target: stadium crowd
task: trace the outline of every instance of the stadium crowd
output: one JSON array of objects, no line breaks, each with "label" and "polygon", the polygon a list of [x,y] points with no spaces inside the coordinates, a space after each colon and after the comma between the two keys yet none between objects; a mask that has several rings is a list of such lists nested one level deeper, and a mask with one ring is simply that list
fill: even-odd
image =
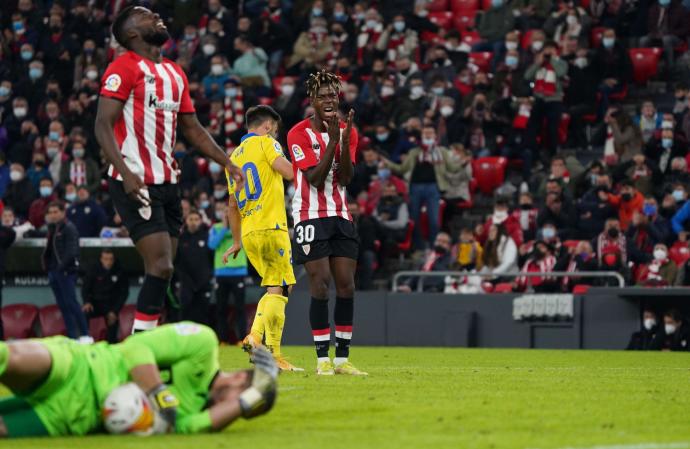
[{"label": "stadium crowd", "polygon": [[[290,127],[310,113],[302,82],[310,72],[327,67],[343,80],[340,111],[355,110],[355,122],[362,134],[354,180],[348,188],[361,239],[359,287],[372,288],[372,277],[386,278],[401,266],[397,256],[423,271],[459,269],[479,271],[484,276],[425,283],[426,289],[462,291],[461,284],[488,291],[500,285],[511,290],[570,291],[576,285],[601,282],[580,277],[502,278],[509,271],[620,271],[630,283],[653,286],[690,285],[688,240],[690,221],[688,142],[690,135],[690,88],[682,79],[687,77],[688,3],[675,0],[571,1],[531,0],[383,0],[376,2],[293,0],[155,0],[139,2],[161,14],[174,37],[164,47],[165,56],[178,62],[188,73],[190,92],[203,125],[230,152],[243,134],[243,112],[253,104],[270,104],[282,115],[281,143]],[[122,52],[108,33],[110,21],[127,0],[18,0],[0,12],[0,192],[3,226],[14,228],[19,237],[47,235],[47,206],[58,198],[68,203],[67,216],[82,237],[127,236],[108,196],[104,160],[92,132],[101,76],[108,62]],[[227,186],[221,167],[200,157],[179,135],[174,156],[180,170],[184,212],[197,211],[181,241],[199,239],[198,230],[211,230],[215,248],[227,232],[224,221]],[[651,92],[639,78],[643,62],[655,80],[663,83],[670,95]],[[201,277],[224,276],[222,267],[209,268]],[[414,280],[407,280],[402,289],[413,289]]]}]

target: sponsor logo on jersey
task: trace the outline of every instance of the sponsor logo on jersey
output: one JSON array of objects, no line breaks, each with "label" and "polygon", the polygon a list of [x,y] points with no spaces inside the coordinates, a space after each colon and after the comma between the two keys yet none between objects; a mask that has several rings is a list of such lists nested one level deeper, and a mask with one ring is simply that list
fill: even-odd
[{"label": "sponsor logo on jersey", "polygon": [[201,328],[199,325],[191,323],[179,323],[175,325],[175,329],[178,334],[183,336],[196,334],[200,332]]},{"label": "sponsor logo on jersey", "polygon": [[295,144],[293,144],[291,148],[294,158],[295,161],[300,161],[304,159],[305,159],[305,155],[303,151],[299,145]]},{"label": "sponsor logo on jersey", "polygon": [[122,83],[121,77],[117,74],[111,74],[105,81],[104,85],[104,89],[113,92],[117,92]]},{"label": "sponsor logo on jersey", "polygon": [[155,94],[151,93],[150,92],[148,100],[148,107],[151,108],[158,109],[166,111],[179,111],[179,102],[165,101],[159,100]]},{"label": "sponsor logo on jersey", "polygon": [[316,143],[311,146],[314,148],[312,149],[316,151],[320,150],[320,144],[318,143]]},{"label": "sponsor logo on jersey", "polygon": [[145,75],[145,77],[144,78],[146,83],[151,84],[155,84],[155,76],[151,75]]}]

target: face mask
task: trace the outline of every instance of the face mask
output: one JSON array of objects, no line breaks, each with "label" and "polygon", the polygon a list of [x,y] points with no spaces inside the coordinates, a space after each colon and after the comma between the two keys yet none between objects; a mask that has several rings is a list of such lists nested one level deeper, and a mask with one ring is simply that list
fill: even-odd
[{"label": "face mask", "polygon": [[340,22],[344,22],[347,20],[347,16],[344,12],[340,11],[338,11],[334,13],[334,17],[336,21]]},{"label": "face mask", "polygon": [[15,32],[20,32],[24,30],[24,26],[22,21],[17,21],[13,22],[13,28]]},{"label": "face mask", "polygon": [[216,53],[216,49],[215,45],[210,44],[206,44],[202,46],[202,50],[205,56],[210,56]]},{"label": "face mask", "polygon": [[393,95],[394,93],[394,88],[389,86],[382,86],[381,91],[381,96],[384,97],[388,97]]},{"label": "face mask", "polygon": [[72,152],[73,156],[80,159],[84,157],[85,153],[85,150],[83,149],[73,149]]},{"label": "face mask", "polygon": [[518,63],[518,59],[516,56],[508,55],[505,59],[505,63],[507,66],[512,68],[517,67]]},{"label": "face mask", "polygon": [[39,68],[30,68],[29,73],[30,78],[33,80],[35,80],[41,78],[43,75],[43,70]]},{"label": "face mask", "polygon": [[52,159],[58,154],[59,150],[59,148],[57,147],[47,147],[46,149],[46,153],[49,158]]},{"label": "face mask", "polygon": [[556,233],[554,228],[543,228],[542,230],[542,234],[545,240],[546,239],[551,239],[555,237]]},{"label": "face mask", "polygon": [[662,129],[673,129],[673,122],[671,121],[662,121],[661,128]]},{"label": "face mask", "polygon": [[444,88],[442,87],[435,87],[431,89],[434,94],[438,96],[439,96],[443,95],[444,91]]},{"label": "face mask", "polygon": [[237,88],[227,88],[229,89],[225,89],[225,95],[228,97],[235,97],[237,94],[238,93]]},{"label": "face mask", "polygon": [[577,255],[583,260],[587,260],[589,258],[590,254],[591,253],[583,252],[582,252]]},{"label": "face mask", "polygon": [[281,90],[284,95],[289,96],[293,94],[295,89],[295,86],[292,84],[285,84],[281,86]]},{"label": "face mask", "polygon": [[9,96],[10,92],[10,89],[4,86],[0,86],[0,97],[4,97]]},{"label": "face mask", "polygon": [[659,0],[659,5],[663,7],[665,7],[669,5],[670,4],[670,0]]},{"label": "face mask", "polygon": [[21,51],[21,57],[23,61],[30,61],[33,57],[33,52],[31,51]]},{"label": "face mask", "polygon": [[95,50],[95,48],[94,48],[88,47],[90,48],[84,48],[84,53],[89,56],[93,54]]},{"label": "face mask", "polygon": [[434,145],[435,141],[435,139],[431,138],[423,138],[422,140],[422,144],[429,147]]},{"label": "face mask", "polygon": [[596,174],[591,174],[590,177],[590,182],[592,185],[596,185],[598,179],[598,175]]},{"label": "face mask", "polygon": [[443,117],[448,117],[452,115],[454,111],[454,108],[450,106],[444,106],[440,108],[440,112]]},{"label": "face mask", "polygon": [[667,256],[667,254],[665,250],[661,249],[655,249],[653,253],[655,259],[659,261],[665,260]]},{"label": "face mask", "polygon": [[402,32],[405,28],[405,22],[403,21],[396,21],[393,23],[394,29],[398,32]]},{"label": "face mask", "polygon": [[615,38],[605,37],[602,40],[603,46],[608,49],[614,48],[613,47],[615,43]]},{"label": "face mask", "polygon": [[316,17],[319,17],[323,15],[323,10],[320,8],[313,8],[312,11],[312,15]]},{"label": "face mask", "polygon": [[428,16],[428,11],[425,9],[421,10],[417,13],[418,16],[423,18]]},{"label": "face mask", "polygon": [[50,131],[49,134],[49,139],[53,141],[58,141],[60,140],[60,136],[59,132],[55,131]]},{"label": "face mask", "polygon": [[367,28],[372,29],[376,27],[378,23],[376,20],[367,20],[366,23]]},{"label": "face mask", "polygon": [[70,202],[75,202],[75,201],[77,197],[76,192],[71,192],[73,193],[66,193],[65,196],[66,201]]},{"label": "face mask", "polygon": [[209,164],[209,170],[212,174],[216,174],[220,173],[221,169],[221,167],[217,162],[213,161]]},{"label": "face mask", "polygon": [[665,324],[664,328],[667,335],[671,335],[675,333],[676,329],[676,326],[672,324]]},{"label": "face mask", "polygon": [[673,145],[673,139],[669,138],[662,138],[662,147],[666,149],[670,149]]},{"label": "face mask", "polygon": [[89,80],[93,81],[94,79],[95,81],[98,76],[98,72],[95,70],[90,70],[86,72],[86,76]]},{"label": "face mask", "polygon": [[628,193],[624,193],[621,195],[621,199],[626,202],[630,201],[632,198],[632,194]]},{"label": "face mask", "polygon": [[652,204],[645,204],[643,207],[643,214],[648,217],[656,215],[657,211],[657,206]]},{"label": "face mask", "polygon": [[468,84],[470,83],[470,79],[469,76],[461,76],[463,77],[459,77],[459,79],[460,83],[464,84]]},{"label": "face mask", "polygon": [[218,76],[222,74],[223,72],[223,65],[219,64],[213,64],[211,67],[211,73],[216,76]]},{"label": "face mask", "polygon": [[578,19],[576,16],[572,15],[568,15],[566,19],[567,24],[572,25],[578,23]]},{"label": "face mask", "polygon": [[424,93],[424,88],[421,86],[413,86],[411,89],[411,97],[416,98],[420,98]]},{"label": "face mask", "polygon": [[386,132],[387,133],[378,133],[376,134],[376,138],[379,142],[383,142],[388,139],[388,138],[390,134]]},{"label": "face mask", "polygon": [[649,331],[651,331],[654,326],[656,325],[656,320],[652,318],[648,318],[644,320],[643,324],[645,329]]},{"label": "face mask", "polygon": [[505,44],[506,49],[510,51],[511,50],[516,50],[518,46],[517,42],[513,41],[506,41]]},{"label": "face mask", "polygon": [[364,20],[365,16],[365,14],[361,12],[360,13],[356,13],[354,16],[355,20],[361,21]]},{"label": "face mask", "polygon": [[609,228],[607,232],[608,236],[615,239],[616,238],[619,236],[619,230],[616,228]]},{"label": "face mask", "polygon": [[382,168],[377,171],[377,173],[378,177],[382,180],[386,180],[390,177],[391,173],[390,169],[386,168]]},{"label": "face mask", "polygon": [[41,186],[39,189],[41,197],[46,198],[44,197],[49,197],[52,193],[52,187],[48,186]]},{"label": "face mask", "polygon": [[491,0],[491,4],[493,8],[498,8],[502,6],[503,4],[503,0]]},{"label": "face mask", "polygon": [[210,206],[210,202],[208,200],[204,200],[200,202],[200,207],[201,209],[205,209],[209,207]]},{"label": "face mask", "polygon": [[672,195],[676,202],[680,202],[684,200],[684,191],[682,190],[674,190],[672,194]]},{"label": "face mask", "polygon": [[586,67],[588,63],[587,59],[584,57],[579,57],[574,60],[574,65],[581,69]]},{"label": "face mask", "polygon": [[445,247],[439,245],[435,245],[434,247],[434,251],[437,253],[441,254],[445,254],[447,251]]},{"label": "face mask", "polygon": [[499,224],[506,220],[508,217],[508,212],[506,211],[494,211],[493,216],[493,221],[495,224]]},{"label": "face mask", "polygon": [[522,203],[524,204],[520,204],[521,211],[522,210],[531,210],[532,208],[532,204],[526,203]]},{"label": "face mask", "polygon": [[213,194],[215,199],[218,200],[219,200],[223,199],[225,195],[225,191],[221,190],[214,190]]},{"label": "face mask", "polygon": [[221,221],[223,218],[223,213],[219,211],[215,211],[215,216],[216,220]]},{"label": "face mask", "polygon": [[184,40],[190,41],[194,40],[196,38],[196,34],[192,33],[193,34],[185,34],[184,38],[186,39]]},{"label": "face mask", "polygon": [[22,172],[14,170],[10,172],[10,179],[15,182],[20,181],[23,177],[23,176]]},{"label": "face mask", "polygon": [[541,50],[543,47],[543,41],[533,41],[531,45],[532,50],[535,52],[541,51]]}]

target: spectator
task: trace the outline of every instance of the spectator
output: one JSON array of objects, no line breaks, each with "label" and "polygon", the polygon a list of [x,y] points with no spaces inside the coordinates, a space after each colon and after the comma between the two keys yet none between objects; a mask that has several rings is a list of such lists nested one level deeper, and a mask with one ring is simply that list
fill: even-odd
[{"label": "spectator", "polygon": [[10,167],[7,162],[7,159],[4,153],[0,152],[0,198],[5,198],[5,193],[11,181],[10,176]]},{"label": "spectator", "polygon": [[181,306],[181,319],[193,321],[203,324],[207,324],[209,319],[209,311],[213,274],[212,253],[207,245],[208,239],[208,230],[202,222],[202,218],[197,210],[192,209],[185,219],[185,226],[180,238],[175,262],[176,274],[179,284],[179,295]]},{"label": "spectator", "polygon": [[247,37],[243,36],[238,36],[235,40],[234,46],[236,51],[241,54],[233,63],[232,70],[232,74],[240,78],[243,87],[252,91],[257,96],[265,96],[270,95],[270,88],[271,84],[268,74],[267,67],[268,57],[263,49],[255,47]]},{"label": "spectator", "polygon": [[72,159],[61,164],[60,175],[60,183],[64,185],[70,182],[80,186],[84,185],[91,195],[95,194],[100,187],[100,182],[101,174],[95,161],[86,156],[86,149],[83,142],[78,140],[72,143],[71,153]]},{"label": "spectator", "polygon": [[509,1],[499,0],[491,0],[491,8],[481,13],[476,19],[478,23],[476,27],[479,34],[482,39],[480,43],[474,45],[472,50],[476,52],[482,51],[499,52],[503,45],[504,36],[510,31],[514,29],[515,18],[512,7]]},{"label": "spectator", "polygon": [[67,211],[67,215],[70,221],[77,229],[80,237],[98,237],[102,228],[106,222],[106,215],[101,205],[91,198],[87,186],[79,186],[77,189],[77,198],[70,206]]},{"label": "spectator", "polygon": [[[556,265],[554,271],[565,271],[569,273],[588,272],[594,272],[598,270],[598,263],[590,242],[583,240],[578,242],[577,246],[573,250],[569,250],[569,254],[559,260]],[[581,284],[588,285],[592,285],[596,282],[595,278],[576,276],[574,274],[561,278],[561,284],[563,291],[571,292],[575,286]]]},{"label": "spectator", "polygon": [[[419,223],[422,205],[426,206],[429,223],[429,242],[435,240],[439,227],[439,205],[441,198],[441,192],[448,190],[448,182],[446,178],[446,173],[455,173],[462,169],[461,164],[453,161],[450,156],[450,151],[446,148],[438,145],[436,131],[433,126],[425,126],[422,131],[422,141],[421,146],[411,150],[401,164],[396,164],[388,160],[383,159],[384,165],[389,167],[395,172],[402,174],[410,174],[410,193],[411,209],[410,214],[415,223]],[[418,225],[414,231],[415,248],[419,250],[425,247]]]},{"label": "spectator", "polygon": [[625,163],[619,165],[615,171],[618,178],[622,172],[625,179],[630,180],[638,191],[644,195],[648,195],[652,193],[654,189],[654,180],[659,178],[657,167],[642,154],[636,154],[632,159]]},{"label": "spectator", "polygon": [[[564,48],[569,40],[574,39],[580,47],[588,48],[591,22],[591,19],[583,9],[571,2],[569,3],[563,3],[559,10],[552,13],[543,25],[544,30],[548,33],[553,36],[554,41],[558,43],[559,47]],[[548,14],[548,10],[544,12],[544,17]],[[541,24],[540,26],[530,28],[541,28]]]},{"label": "spectator", "polygon": [[296,72],[303,71],[308,71],[322,66],[326,64],[328,58],[333,50],[333,42],[328,34],[327,21],[321,17],[312,18],[309,30],[300,33],[294,45],[293,52],[287,64],[288,69]]},{"label": "spectator", "polygon": [[518,270],[517,261],[518,253],[516,243],[512,237],[507,233],[504,225],[491,224],[489,228],[487,238],[484,245],[483,262],[483,266],[478,272],[492,275],[494,281],[498,281],[497,276]]},{"label": "spectator", "polygon": [[663,332],[658,332],[652,343],[652,348],[664,351],[690,351],[690,330],[688,326],[680,313],[677,309],[671,309],[664,313],[664,325]]},{"label": "spectator", "polygon": [[644,308],[642,320],[642,327],[640,330],[633,333],[626,349],[627,350],[650,350],[657,349],[652,346],[652,344],[663,331],[657,323],[657,315],[655,311],[649,308]]},{"label": "spectator", "polygon": [[[608,126],[611,133],[614,153],[618,162],[626,162],[632,159],[636,155],[641,153],[642,143],[642,138],[640,128],[634,125],[629,115],[624,110],[613,110],[605,116],[604,121]],[[605,149],[605,157],[611,153]]]},{"label": "spectator", "polygon": [[14,162],[10,167],[10,178],[11,182],[5,193],[4,200],[5,204],[13,208],[16,214],[23,218],[27,218],[30,205],[36,196],[36,190],[29,179],[25,175],[25,171],[23,165]]},{"label": "spectator", "polygon": [[565,203],[557,193],[549,193],[546,197],[544,208],[540,210],[537,216],[537,226],[541,227],[548,223],[552,223],[556,228],[560,230],[560,238],[567,240],[573,237],[574,231],[573,226],[575,222],[575,209],[569,203]]},{"label": "spectator", "polygon": [[665,286],[674,286],[677,277],[678,268],[674,261],[668,259],[668,248],[664,243],[659,243],[654,246],[653,259],[642,271],[639,277],[638,285],[650,287]]},{"label": "spectator", "polygon": [[[6,252],[16,239],[16,233],[11,223],[5,223],[4,216],[4,210],[2,223],[0,223],[0,308],[2,305],[2,291],[4,283],[5,265]],[[4,332],[2,324],[2,320],[0,320],[0,340],[4,340]]]},{"label": "spectator", "polygon": [[481,245],[476,240],[475,236],[470,228],[463,228],[460,232],[459,241],[452,249],[451,257],[453,261],[450,268],[465,271],[481,270],[483,264],[483,250]]},{"label": "spectator", "polygon": [[484,223],[478,233],[478,239],[480,243],[486,247],[486,242],[492,225],[500,225],[503,231],[509,235],[516,247],[522,244],[523,240],[523,235],[520,223],[517,218],[509,214],[509,206],[507,200],[500,198],[495,201],[494,206],[493,213]]},{"label": "spectator", "polygon": [[671,221],[671,225],[674,232],[677,235],[685,231],[690,231],[690,201],[686,201],[677,211],[672,217]]},{"label": "spectator", "polygon": [[301,105],[304,98],[304,93],[302,89],[298,89],[294,80],[289,77],[284,77],[281,83],[280,91],[273,103],[273,107],[281,116],[284,123],[297,123],[301,118]]},{"label": "spectator", "polygon": [[230,75],[228,72],[227,61],[223,55],[216,55],[211,58],[210,72],[202,80],[204,91],[204,96],[209,100],[214,100],[218,101],[223,99],[224,95],[224,90],[223,88]]},{"label": "spectator", "polygon": [[395,184],[389,181],[385,181],[383,188],[382,195],[373,215],[377,228],[376,236],[382,245],[382,251],[380,251],[379,263],[383,266],[384,257],[393,253],[397,247],[397,244],[404,241],[406,236],[409,219],[409,211],[403,197],[399,194]]},{"label": "spectator", "polygon": [[403,54],[408,56],[413,54],[418,48],[418,35],[416,31],[407,27],[404,14],[396,14],[393,18],[392,23],[386,27],[379,37],[376,45],[376,49],[382,52],[386,52],[387,59],[390,63],[396,61],[397,57]]},{"label": "spectator", "polygon": [[[554,248],[548,243],[542,240],[538,240],[534,245],[534,249],[531,256],[526,261],[521,271],[523,272],[542,273],[548,273],[553,271],[556,264],[556,258],[554,255]],[[533,277],[519,276],[513,283],[513,287],[514,291],[524,291],[529,288],[533,288],[536,293],[545,293],[556,292],[559,286],[555,278],[547,276],[541,277]]]},{"label": "spectator", "polygon": [[650,159],[658,168],[661,173],[665,174],[671,170],[671,161],[677,157],[685,157],[687,153],[687,143],[680,140],[673,129],[662,129],[659,138],[652,138],[647,145],[645,153],[646,157]]},{"label": "spectator", "polygon": [[29,111],[33,112],[36,111],[39,105],[45,96],[46,84],[44,77],[45,72],[43,62],[39,60],[34,60],[29,64],[27,76],[22,76],[17,84],[16,91],[18,95],[28,100]]},{"label": "spectator", "polygon": [[214,272],[217,289],[216,294],[216,302],[217,306],[215,328],[221,342],[229,343],[228,302],[231,294],[235,310],[235,330],[237,338],[242,338],[246,333],[245,288],[245,278],[248,274],[246,253],[242,249],[235,258],[229,258],[227,264],[223,263],[223,256],[226,250],[232,246],[234,239],[229,226],[225,202],[217,202],[216,211],[220,211],[221,216],[218,222],[211,227],[208,237],[208,248],[214,251]]},{"label": "spectator", "polygon": [[85,342],[94,342],[89,335],[88,324],[76,297],[76,290],[77,272],[79,268],[79,235],[76,227],[66,218],[64,203],[57,201],[49,205],[45,220],[48,224],[48,235],[45,249],[42,255],[43,268],[48,272],[49,283],[61,312],[64,320],[68,337]]},{"label": "spectator", "polygon": [[[437,233],[434,243],[433,250],[429,252],[418,269],[424,272],[447,271],[452,263],[451,256],[451,239],[450,235],[444,232]],[[425,278],[423,282],[423,291],[428,292],[443,292],[445,286],[445,282],[442,276]],[[398,288],[399,292],[409,293],[416,290],[416,286],[419,281],[416,277],[405,280]]]},{"label": "spectator", "polygon": [[47,177],[51,177],[50,172],[46,166],[45,160],[45,156],[41,153],[34,153],[32,159],[32,164],[29,168],[26,173],[27,178],[31,181],[32,186],[38,190],[41,180]]},{"label": "spectator", "polygon": [[644,197],[634,186],[633,182],[629,180],[624,180],[621,184],[620,195],[615,195],[601,191],[600,194],[601,201],[608,201],[610,205],[617,209],[620,222],[621,229],[626,230],[632,221],[633,213],[637,212],[641,213],[644,205]]},{"label": "spectator", "polygon": [[598,119],[602,119],[609,107],[611,94],[621,93],[627,86],[633,72],[632,68],[632,64],[627,50],[616,36],[616,31],[612,28],[608,28],[603,33],[601,45],[595,51],[593,62],[597,70],[597,77],[601,99],[599,106]]},{"label": "spectator", "polygon": [[48,205],[56,200],[57,196],[54,191],[54,185],[52,180],[50,177],[41,178],[39,189],[39,198],[35,199],[31,204],[28,215],[28,219],[34,228],[39,229],[45,225],[45,216],[47,212]]},{"label": "spectator", "polygon": [[444,226],[449,227],[454,217],[458,217],[462,210],[460,205],[467,201],[471,201],[470,183],[472,179],[472,154],[461,144],[457,143],[451,145],[450,158],[454,163],[460,164],[461,169],[455,172],[446,172],[446,178],[448,182],[448,186],[443,195],[446,205],[443,218]]},{"label": "spectator", "polygon": [[104,317],[107,328],[107,342],[112,343],[118,343],[119,319],[119,312],[126,302],[129,294],[129,284],[127,276],[110,248],[103,248],[100,254],[99,261],[92,264],[88,269],[83,279],[82,292],[83,305],[82,309],[88,320],[97,317]]},{"label": "spectator", "polygon": [[531,29],[538,29],[542,27],[552,7],[552,3],[551,0],[516,0],[509,3],[513,10],[513,13],[516,17],[516,24],[518,28],[524,31]]},{"label": "spectator", "polygon": [[525,241],[533,240],[535,237],[537,229],[537,222],[538,210],[534,205],[533,197],[529,192],[520,193],[518,200],[518,208],[513,211],[510,215],[518,221]]},{"label": "spectator", "polygon": [[657,2],[652,2],[647,16],[648,22],[648,34],[640,39],[640,47],[663,47],[667,70],[674,66],[674,55],[675,49],[680,43],[685,41],[688,30],[686,19],[687,13],[680,1],[674,0],[660,0]]},{"label": "spectator", "polygon": [[[648,144],[652,138],[654,138],[657,132],[661,129],[662,121],[662,115],[657,112],[654,104],[651,100],[646,100],[642,102],[642,104],[639,115],[635,117],[635,124],[640,128],[643,144]],[[685,100],[685,95],[683,95],[683,99]]]},{"label": "spectator", "polygon": [[[623,265],[627,264],[627,241],[626,237],[621,231],[620,221],[616,218],[607,219],[603,230],[595,240],[591,243],[596,253],[600,266],[604,266],[613,267],[617,261]],[[603,260],[605,255],[618,255],[618,260],[608,257],[606,262]]]},{"label": "spectator", "polygon": [[359,204],[354,200],[350,199],[348,202],[348,207],[360,236],[360,241],[357,265],[356,288],[364,290],[372,289],[373,274],[376,268],[377,252],[379,249],[376,240],[377,232],[376,221],[371,217],[365,214],[361,213]]}]

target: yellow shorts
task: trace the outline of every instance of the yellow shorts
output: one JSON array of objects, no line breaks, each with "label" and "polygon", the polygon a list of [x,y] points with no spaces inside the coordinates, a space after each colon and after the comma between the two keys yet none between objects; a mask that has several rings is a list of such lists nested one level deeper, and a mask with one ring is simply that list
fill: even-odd
[{"label": "yellow shorts", "polygon": [[296,284],[292,264],[292,255],[291,242],[287,231],[276,229],[265,229],[250,232],[242,238],[243,246],[249,260],[262,279],[261,286],[284,286]]}]

